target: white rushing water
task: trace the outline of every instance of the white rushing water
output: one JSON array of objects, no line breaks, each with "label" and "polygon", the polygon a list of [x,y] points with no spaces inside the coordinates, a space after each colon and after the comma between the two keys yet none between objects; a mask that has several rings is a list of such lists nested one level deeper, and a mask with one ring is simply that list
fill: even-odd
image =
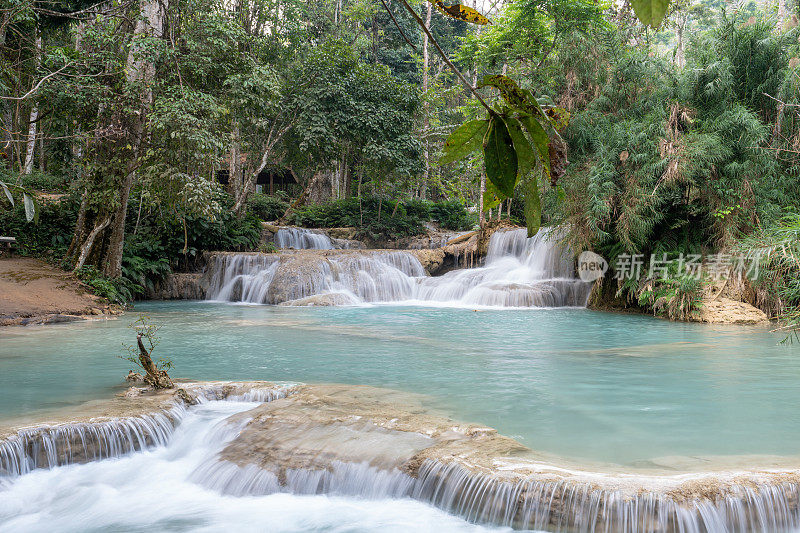
[{"label": "white rushing water", "polygon": [[327,235],[302,228],[287,227],[285,228],[280,228],[275,235],[274,240],[276,246],[281,249],[334,249],[333,241]]},{"label": "white rushing water", "polygon": [[[394,468],[384,469],[367,463],[330,462],[329,467],[312,470],[287,469],[284,479],[252,465],[240,467],[219,459],[219,454],[251,420],[246,416],[231,417],[257,407],[258,403],[235,399],[206,401],[182,411],[174,429],[155,430],[163,437],[150,448],[119,449],[119,457],[92,456],[89,463],[39,468],[23,474],[0,475],[0,532],[172,531],[329,531],[333,532],[408,531],[433,532],[498,530],[493,526],[478,526],[469,522],[542,531],[674,531],[687,532],[742,531],[796,531],[800,525],[799,486],[792,482],[731,485],[714,500],[696,494],[685,497],[667,492],[627,494],[622,491],[602,489],[590,482],[511,479],[473,472],[454,462],[423,461],[416,479]],[[106,441],[126,442],[132,432],[138,439],[153,432],[153,427],[117,424],[105,427]],[[294,443],[302,454],[314,448],[314,437]],[[69,449],[66,442],[54,441],[53,454],[62,457]],[[363,442],[348,443],[349,451],[376,442],[368,436]],[[243,396],[239,398],[268,400],[279,396]]]},{"label": "white rushing water", "polygon": [[487,531],[484,527],[473,525],[428,505],[408,499],[367,499],[279,493],[265,495],[234,497],[203,486],[192,480],[197,470],[215,459],[216,454],[234,437],[246,420],[235,426],[224,422],[229,416],[256,407],[255,403],[231,401],[211,401],[189,409],[167,443],[143,452],[131,453],[118,458],[33,471],[19,477],[0,477],[0,532],[20,532],[181,531],[246,531],[297,532],[301,531],[360,532],[386,531],[403,532]]},{"label": "white rushing water", "polygon": [[209,300],[272,304],[288,303],[298,305],[320,303],[319,298],[324,296],[327,305],[351,305],[376,302],[418,302],[451,305],[509,307],[582,307],[586,305],[591,287],[574,276],[572,255],[560,247],[555,232],[545,228],[532,238],[528,239],[524,230],[497,231],[491,238],[485,267],[457,270],[438,277],[427,277],[418,259],[409,252],[371,252],[321,256],[291,256],[240,254],[226,254],[215,257],[209,267],[211,280],[208,295]]}]

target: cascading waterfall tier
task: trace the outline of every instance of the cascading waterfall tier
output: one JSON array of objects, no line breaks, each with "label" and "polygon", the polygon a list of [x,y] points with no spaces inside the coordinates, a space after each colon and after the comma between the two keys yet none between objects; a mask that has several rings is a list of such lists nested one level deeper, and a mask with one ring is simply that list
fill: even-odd
[{"label": "cascading waterfall tier", "polygon": [[[76,464],[116,457],[153,447],[166,445],[172,437],[175,428],[182,420],[186,412],[186,406],[183,399],[175,400],[170,393],[163,393],[156,399],[143,403],[142,408],[155,411],[131,416],[114,417],[109,420],[61,423],[23,428],[0,441],[0,477],[21,475],[40,468],[48,469],[63,465]],[[233,384],[221,382],[199,386],[188,384],[181,390],[186,391],[193,402],[220,400],[263,403],[286,397],[294,390],[293,386],[280,386],[256,384]],[[136,398],[129,401],[141,401]]]},{"label": "cascading waterfall tier", "polygon": [[38,427],[22,430],[0,444],[0,476],[24,474],[39,468],[52,468],[63,465],[81,463],[120,456],[152,446],[163,446],[168,442],[178,421],[182,418],[185,408],[181,405],[176,405],[168,411],[100,422],[62,424],[50,427]]},{"label": "cascading waterfall tier", "polygon": [[[476,473],[455,462],[426,461],[421,467],[411,496],[473,521],[534,530],[590,532],[595,531],[643,532],[654,531],[674,532],[755,531],[793,531],[800,527],[800,483],[774,480],[758,485],[751,482],[715,488],[713,479],[709,481],[705,493],[683,493],[681,489],[661,492],[627,491],[602,488],[597,482],[574,482],[567,480],[538,480],[534,475],[529,479],[507,481],[498,476]],[[606,480],[612,487],[615,480]]]},{"label": "cascading waterfall tier", "polygon": [[419,260],[410,253],[398,251],[360,252],[350,252],[318,254],[309,252],[299,252],[280,254],[220,254],[212,257],[208,295],[208,299],[266,304],[296,303],[303,306],[303,299],[321,296],[336,297],[336,304],[355,304],[365,302],[400,301],[412,298],[416,278],[424,276],[425,272]]},{"label": "cascading waterfall tier", "polygon": [[321,250],[334,249],[334,245],[331,239],[327,235],[302,228],[288,227],[278,229],[274,237],[274,242],[277,247],[283,249],[295,249],[299,250],[306,249],[319,249]]},{"label": "cascading waterfall tier", "polygon": [[527,238],[526,230],[499,231],[492,235],[485,267],[457,270],[435,278],[428,276],[414,253],[399,251],[296,252],[273,254],[217,254],[211,257],[207,273],[209,280],[208,300],[271,304],[306,305],[350,305],[368,302],[432,302],[451,305],[511,307],[544,307],[585,306],[592,286],[575,277],[572,255],[558,244],[558,232],[545,228],[532,238]]},{"label": "cascading waterfall tier", "polygon": [[271,239],[273,244],[279,249],[312,250],[353,249],[358,249],[363,247],[363,243],[359,241],[332,237],[323,230],[318,230],[287,226],[288,227],[278,227]]},{"label": "cascading waterfall tier", "polygon": [[[473,522],[524,529],[579,532],[637,532],[796,531],[800,526],[800,471],[713,472],[677,475],[599,473],[556,467],[525,455],[527,448],[487,427],[459,423],[423,412],[418,401],[391,390],[343,385],[278,385],[220,382],[186,385],[184,390],[198,403],[220,400],[262,402],[256,408],[239,407],[223,420],[215,418],[207,439],[218,448],[184,473],[190,481],[231,496],[265,495],[280,492],[350,496],[375,499],[415,498]],[[0,492],[12,488],[16,476],[37,467],[45,468],[126,454],[153,445],[167,444],[178,421],[190,419],[181,403],[178,411],[151,419],[144,415],[102,422],[30,428],[0,443],[5,478],[0,477]],[[18,442],[29,448],[12,456]]]},{"label": "cascading waterfall tier", "polygon": [[[792,531],[800,527],[800,471],[769,472],[715,472],[680,475],[599,473],[561,468],[526,457],[526,448],[486,427],[458,425],[452,421],[419,414],[417,405],[405,409],[394,401],[389,390],[329,385],[305,387],[282,405],[266,404],[249,413],[252,419],[216,460],[197,469],[191,478],[205,487],[233,496],[262,495],[283,492],[299,494],[328,494],[376,499],[412,498],[428,503],[473,522],[524,529],[587,532],[596,531],[625,532]],[[342,397],[349,390],[351,399]]]},{"label": "cascading waterfall tier", "polygon": [[572,254],[559,244],[559,232],[543,227],[533,238],[527,238],[527,231],[523,229],[497,231],[491,236],[485,267],[456,270],[439,277],[420,279],[415,298],[424,301],[451,302],[472,305],[507,307],[585,307],[591,290],[591,284],[575,278]]},{"label": "cascading waterfall tier", "polygon": [[289,469],[281,476],[253,465],[240,466],[226,461],[211,463],[195,472],[193,478],[208,488],[233,496],[258,496],[282,492],[307,495],[322,494],[378,499],[391,498],[411,498],[428,503],[471,522],[538,531],[607,532],[760,532],[796,531],[800,524],[800,483],[766,483],[758,486],[738,485],[718,494],[699,495],[684,500],[680,495],[658,492],[628,493],[624,491],[604,489],[593,483],[558,480],[506,480],[499,476],[475,473],[456,461],[449,463],[425,459],[415,477],[397,469],[388,470],[365,463],[332,462],[324,469]]}]

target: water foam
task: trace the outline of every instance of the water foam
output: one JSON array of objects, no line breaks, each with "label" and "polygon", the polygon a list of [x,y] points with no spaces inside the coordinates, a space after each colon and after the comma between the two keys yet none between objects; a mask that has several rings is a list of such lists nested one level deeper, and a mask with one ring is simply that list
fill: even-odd
[{"label": "water foam", "polygon": [[380,469],[365,463],[346,463],[333,460],[328,468],[312,470],[287,470],[284,479],[253,465],[240,466],[224,461],[204,465],[193,473],[193,479],[202,485],[225,494],[239,497],[283,493],[310,495],[325,494],[373,499],[392,498],[412,498],[435,506],[470,522],[529,530],[585,532],[603,531],[624,532],[657,531],[703,532],[720,531],[751,532],[795,531],[800,525],[800,485],[787,482],[756,486],[734,485],[728,493],[714,498],[698,494],[682,499],[673,494],[646,491],[632,495],[623,491],[602,489],[593,484],[562,480],[504,479],[494,475],[473,472],[457,462],[446,463],[426,459],[415,478],[397,469]]},{"label": "water foam", "polygon": [[[214,463],[216,455],[234,437],[248,418],[241,415],[258,404],[250,402],[210,401],[189,408],[168,444],[115,459],[35,471],[23,476],[0,479],[0,530],[7,532],[42,532],[129,531],[136,530],[213,532],[223,530],[287,532],[307,531],[402,532],[487,531],[487,528],[471,524],[427,505],[408,499],[372,499],[313,495],[301,496],[284,493],[255,495],[245,487],[237,492],[252,494],[246,497],[237,497],[206,488],[193,481],[194,472],[206,465]],[[317,474],[297,473],[298,477],[313,477]],[[238,423],[232,424],[229,419],[234,414]],[[296,486],[303,486],[307,482],[295,481]]]},{"label": "water foam", "polygon": [[592,285],[575,278],[572,254],[560,246],[558,232],[545,228],[532,238],[527,238],[526,230],[499,231],[491,236],[485,267],[457,270],[438,277],[428,277],[416,256],[404,251],[330,254],[324,256],[261,254],[221,254],[213,257],[209,266],[210,279],[209,300],[272,304],[300,302],[304,305],[311,303],[307,299],[314,296],[339,295],[326,300],[326,305],[422,302],[445,305],[504,307],[585,307]]},{"label": "water foam", "polygon": [[[78,422],[43,425],[23,429],[0,442],[0,477],[22,475],[41,468],[50,469],[60,466],[83,463],[117,457],[154,447],[164,446],[171,441],[175,428],[183,419],[186,413],[186,407],[183,402],[176,402],[168,408],[157,412],[94,422]],[[262,403],[285,397],[292,392],[294,386],[256,387],[231,393],[230,385],[219,383],[193,389],[199,402],[218,400],[237,402]]]}]

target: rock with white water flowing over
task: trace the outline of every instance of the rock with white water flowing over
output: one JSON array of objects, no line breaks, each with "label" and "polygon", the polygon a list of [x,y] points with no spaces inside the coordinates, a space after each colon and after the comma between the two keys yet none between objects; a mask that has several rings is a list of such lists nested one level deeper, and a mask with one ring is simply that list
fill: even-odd
[{"label": "rock with white water flowing over", "polygon": [[[581,281],[575,275],[573,255],[559,245],[557,231],[544,228],[534,238],[527,238],[525,229],[498,231],[491,237],[485,267],[457,270],[438,277],[427,276],[415,253],[404,251],[354,251],[287,252],[279,254],[217,254],[210,259],[208,299],[262,304],[313,305],[318,302],[324,305],[347,305],[378,302],[428,302],[449,305],[512,307],[586,307],[592,284]],[[307,299],[332,294],[340,295],[314,300]]]},{"label": "rock with white water flowing over", "polygon": [[[800,470],[711,471],[677,475],[674,471],[619,472],[600,465],[580,465],[560,459],[556,464],[490,428],[447,419],[425,409],[425,398],[396,391],[349,385],[276,385],[262,382],[240,383],[183,383],[196,402],[189,406],[161,394],[151,402],[123,400],[104,408],[136,415],[106,421],[63,423],[20,430],[0,441],[0,529],[5,531],[52,530],[54,523],[102,530],[156,529],[191,518],[192,529],[221,529],[205,509],[239,508],[247,502],[267,503],[267,494],[335,495],[350,505],[366,500],[376,506],[388,500],[425,502],[471,522],[532,530],[583,532],[626,532],[796,531],[800,524]],[[76,494],[96,494],[75,506]],[[170,418],[163,409],[171,405],[181,410]],[[54,467],[97,460],[93,466]],[[251,505],[244,516],[252,524],[255,516]],[[30,477],[32,468],[50,469]],[[119,522],[134,515],[136,523]],[[365,530],[381,530],[358,523]],[[117,512],[120,504],[130,513]],[[290,495],[278,501],[294,501]]]}]

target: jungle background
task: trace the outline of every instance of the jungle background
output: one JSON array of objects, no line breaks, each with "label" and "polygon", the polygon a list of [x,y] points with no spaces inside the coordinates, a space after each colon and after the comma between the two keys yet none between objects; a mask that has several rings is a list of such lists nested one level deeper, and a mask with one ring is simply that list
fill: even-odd
[{"label": "jungle background", "polygon": [[[501,219],[524,224],[524,189],[492,209],[484,209],[485,174],[481,154],[445,166],[438,163],[445,140],[457,126],[484,113],[398,0],[153,0],[91,1],[1,0],[0,5],[0,73],[1,153],[0,235],[16,236],[22,254],[42,257],[76,273],[103,294],[122,302],[142,295],[147,285],[173,271],[191,269],[202,250],[251,250],[257,248],[262,220],[311,227],[353,227],[374,238],[393,238],[417,234],[429,220],[451,230],[465,230]],[[800,129],[798,4],[782,0],[727,2],[720,0],[676,0],[658,30],[641,25],[628,2],[584,0],[465,1],[493,21],[491,25],[475,25],[439,15],[431,3],[413,4],[444,51],[474,87],[485,74],[506,74],[547,106],[568,111],[569,122],[561,131],[570,161],[555,187],[541,178],[543,224],[564,224],[573,250],[593,250],[612,261],[621,254],[704,253],[722,251],[758,255],[761,269],[751,289],[759,306],[793,325],[800,316]],[[652,307],[659,301],[693,303],[700,284],[678,275],[657,287],[643,279],[607,285],[610,296],[634,306]],[[497,100],[496,90],[477,89],[487,101]]]}]

